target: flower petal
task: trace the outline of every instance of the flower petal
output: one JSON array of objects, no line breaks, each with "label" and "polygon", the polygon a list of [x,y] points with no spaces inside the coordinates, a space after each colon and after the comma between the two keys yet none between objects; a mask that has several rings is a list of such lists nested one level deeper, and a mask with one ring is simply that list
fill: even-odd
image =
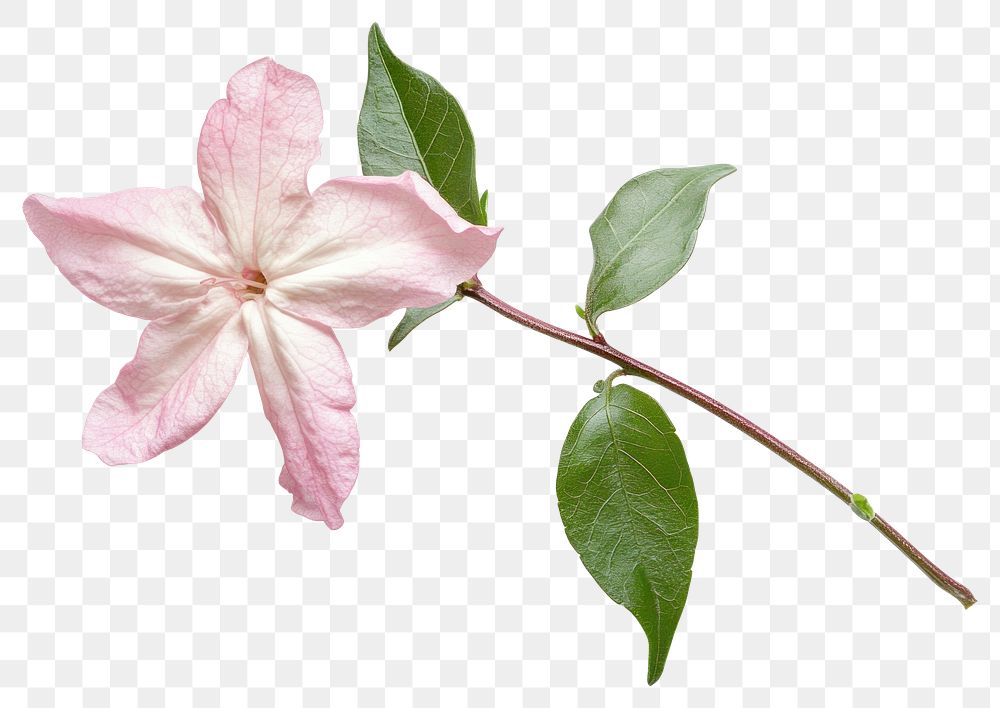
[{"label": "flower petal", "polygon": [[281,230],[309,197],[306,179],[307,172],[320,153],[319,135],[323,125],[322,103],[315,83],[311,78],[280,65],[268,58],[250,64],[235,74],[228,83],[227,98],[217,101],[208,112],[198,145],[198,167],[206,201],[245,267],[255,265],[255,241],[262,234]]},{"label": "flower petal", "polygon": [[359,467],[359,440],[356,422],[350,411],[356,401],[349,364],[334,333],[322,324],[302,319],[284,312],[265,300],[259,298],[242,308],[249,339],[249,351],[265,413],[276,433],[284,454],[284,464],[278,482],[293,495],[292,511],[311,519],[324,521],[332,530],[344,524],[340,508],[355,483]]},{"label": "flower petal", "polygon": [[501,228],[476,227],[458,216],[432,186],[411,171],[396,177],[354,177],[331,180],[316,190],[312,199],[284,231],[263,242],[259,262],[269,284],[267,297],[283,308],[334,327],[361,327],[402,307],[428,307],[454,294],[457,285],[473,276],[492,257]]},{"label": "flower petal", "polygon": [[239,272],[224,238],[205,209],[202,197],[189,188],[133,189],[96,197],[57,199],[33,194],[24,203],[23,209],[29,228],[43,244],[50,258],[71,283],[91,299],[117,312],[145,319],[155,319],[174,312],[184,303],[203,296],[206,288],[199,283],[209,276],[231,275]]},{"label": "flower petal", "polygon": [[97,454],[108,465],[145,461],[183,442],[203,427],[217,412],[232,388],[247,350],[247,338],[239,314],[240,302],[230,290],[212,289],[202,300],[175,314],[151,322],[143,331],[135,358],[122,369],[115,383],[97,398],[87,418],[83,436],[83,447]]}]

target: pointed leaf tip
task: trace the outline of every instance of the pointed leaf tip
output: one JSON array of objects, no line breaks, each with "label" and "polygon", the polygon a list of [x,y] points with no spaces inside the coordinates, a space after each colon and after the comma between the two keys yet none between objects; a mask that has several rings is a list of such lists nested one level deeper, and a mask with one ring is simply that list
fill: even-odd
[{"label": "pointed leaf tip", "polygon": [[457,292],[454,296],[436,305],[425,308],[407,308],[402,319],[391,334],[388,343],[388,350],[391,351],[397,346],[417,327],[428,319],[438,314],[463,298],[461,293]]}]

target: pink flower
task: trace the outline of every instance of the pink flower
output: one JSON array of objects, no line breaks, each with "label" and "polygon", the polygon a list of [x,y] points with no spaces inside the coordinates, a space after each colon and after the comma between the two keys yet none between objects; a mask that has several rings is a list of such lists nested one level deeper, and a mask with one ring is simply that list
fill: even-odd
[{"label": "pink flower", "polygon": [[398,177],[353,177],[330,180],[309,194],[306,173],[319,154],[323,112],[317,87],[311,79],[264,58],[240,70],[229,82],[227,96],[209,109],[198,146],[198,167],[205,198],[190,188],[134,189],[92,198],[58,199],[32,194],[23,205],[28,224],[60,271],[85,295],[112,310],[151,321],[143,332],[135,357],[93,404],[83,432],[83,446],[111,465],[144,461],[187,440],[211,419],[231,391],[248,349],[266,415],[282,446],[285,462],[278,481],[293,495],[293,511],[337,529],[344,523],[340,509],[359,472],[359,437],[351,410],[356,401],[349,365],[332,328],[364,326],[400,308],[430,306],[453,294],[456,284],[472,277],[492,256],[500,229],[475,226],[461,219],[430,185],[410,171]]}]

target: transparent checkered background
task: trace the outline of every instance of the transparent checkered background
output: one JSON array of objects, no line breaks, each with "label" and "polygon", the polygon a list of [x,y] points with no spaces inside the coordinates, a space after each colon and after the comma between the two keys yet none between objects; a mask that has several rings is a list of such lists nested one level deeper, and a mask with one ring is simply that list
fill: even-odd
[{"label": "transparent checkered background", "polygon": [[[0,16],[0,706],[439,705],[987,705],[1000,677],[1000,615],[989,602],[1000,588],[997,464],[996,275],[993,147],[997,147],[996,19],[987,2],[733,3],[652,3],[436,2],[337,3],[172,1],[91,3],[3,0]],[[593,381],[612,370],[599,360],[509,324],[472,301],[453,308],[387,355],[388,321],[341,334],[358,382],[363,469],[339,532],[295,516],[276,480],[281,458],[247,368],[218,417],[189,442],[146,464],[109,469],[79,446],[88,406],[133,353],[142,325],[85,300],[56,272],[21,220],[20,204],[26,193],[93,194],[137,186],[198,185],[192,158],[201,121],[231,73],[267,54],[316,78],[328,110],[323,154],[310,181],[359,172],[354,128],[365,80],[367,27],[378,20],[395,50],[442,80],[465,106],[478,142],[480,186],[491,190],[491,218],[506,230],[483,279],[499,296],[571,329],[591,264],[587,225],[624,179],[657,166],[731,162],[741,168],[714,191],[695,256],[663,291],[603,321],[610,341],[720,398],[777,433],[860,492],[932,557],[974,589],[981,603],[965,612],[819,486],[698,408],[655,389],[685,440],[700,497],[702,526],[690,597],[660,686],[645,687],[646,643],[635,621],[592,583],[563,535],[554,496],[555,465],[563,436]]]}]

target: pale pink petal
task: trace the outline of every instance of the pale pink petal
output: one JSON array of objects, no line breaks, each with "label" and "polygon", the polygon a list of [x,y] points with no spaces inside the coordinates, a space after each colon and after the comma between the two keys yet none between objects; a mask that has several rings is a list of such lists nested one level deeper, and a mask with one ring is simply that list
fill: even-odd
[{"label": "pale pink petal", "polygon": [[229,80],[226,99],[216,101],[207,114],[198,146],[198,167],[206,201],[245,266],[255,265],[255,240],[262,235],[282,230],[309,196],[306,181],[307,172],[320,153],[319,135],[323,124],[323,111],[318,89],[311,78],[280,65],[269,59],[262,59],[243,68]]},{"label": "pale pink petal", "polygon": [[226,242],[206,210],[201,196],[189,188],[134,189],[96,197],[59,199],[38,195],[29,196],[23,207],[28,226],[44,246],[50,258],[70,282],[87,296],[112,310],[145,319],[155,319],[176,311],[181,304],[204,296],[206,289],[200,282],[210,276],[224,276],[239,272]]},{"label": "pale pink petal", "polygon": [[311,519],[324,521],[332,530],[344,524],[340,509],[352,488],[359,472],[359,440],[356,422],[350,411],[356,401],[349,365],[333,332],[324,325],[287,314],[261,298],[243,307],[243,317],[250,340],[249,351],[265,413],[276,433],[284,453],[284,465],[278,481],[293,495],[292,511]]},{"label": "pale pink petal", "polygon": [[267,297],[285,309],[335,327],[361,327],[402,307],[423,307],[434,305],[454,294],[457,285],[473,276],[491,258],[501,229],[476,226],[462,219],[428,183],[411,171],[396,177],[354,177],[331,180],[320,187],[291,224],[282,232],[263,242],[259,257],[260,268],[268,280]]},{"label": "pale pink petal", "polygon": [[122,369],[115,383],[97,398],[87,419],[83,436],[83,447],[97,454],[106,464],[121,464],[145,461],[185,441],[204,426],[221,406],[232,388],[247,350],[247,338],[239,313],[240,301],[230,290],[218,288],[178,313],[151,322],[143,331],[135,358]]}]

